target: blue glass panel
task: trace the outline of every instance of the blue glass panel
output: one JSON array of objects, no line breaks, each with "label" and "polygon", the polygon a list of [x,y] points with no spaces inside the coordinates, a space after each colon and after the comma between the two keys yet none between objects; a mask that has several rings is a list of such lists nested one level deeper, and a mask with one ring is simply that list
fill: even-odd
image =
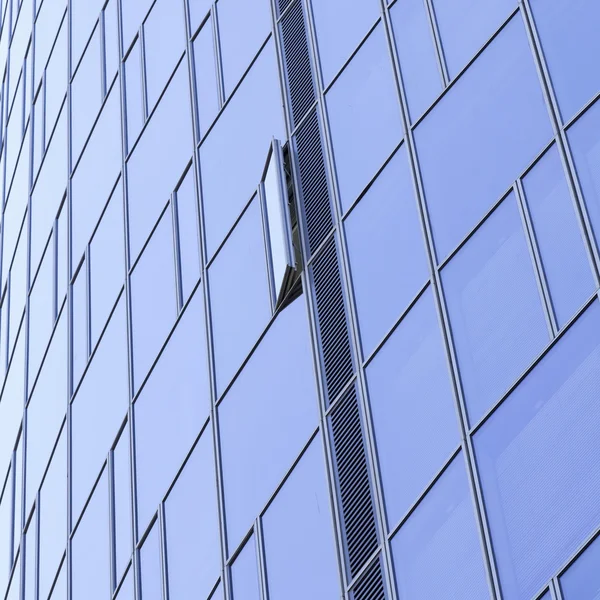
[{"label": "blue glass panel", "polygon": [[377,0],[362,0],[358,2],[354,2],[350,5],[342,0],[313,0],[312,5],[324,84],[327,85],[341,68],[343,63],[347,60],[379,16],[379,6]]},{"label": "blue glass panel", "polygon": [[560,586],[564,600],[596,600],[600,595],[600,572],[598,568],[600,561],[600,538],[596,538],[585,550],[569,568],[565,574],[560,578]]},{"label": "blue glass panel", "polygon": [[[202,145],[200,151],[203,209],[206,226],[206,244],[209,258],[213,255],[218,245],[233,225],[242,209],[252,196],[261,178],[267,154],[272,138],[283,139],[285,134],[276,57],[272,42],[269,42],[236,92]],[[235,177],[231,176],[231,165],[235,165]]]},{"label": "blue glass panel", "polygon": [[[74,71],[83,52],[102,7],[103,0],[71,0],[71,19],[72,23],[71,28],[71,53],[73,69]],[[131,4],[131,0],[125,0],[124,5]],[[67,65],[65,61],[62,65]]]},{"label": "blue glass panel", "polygon": [[103,11],[104,15],[104,47],[105,71],[107,87],[109,87],[118,70],[120,56],[119,47],[118,14],[117,0],[108,0],[108,1]]},{"label": "blue glass panel", "polygon": [[356,54],[326,96],[342,206],[345,211],[369,182],[400,140],[402,136],[401,118],[390,58],[382,25],[379,25]]},{"label": "blue glass panel", "polygon": [[523,183],[536,237],[556,316],[559,326],[564,325],[589,296],[594,292],[595,285],[581,232],[559,155],[554,145],[542,158],[524,179]]},{"label": "blue glass panel", "polygon": [[133,147],[139,135],[145,120],[145,110],[146,102],[144,92],[142,76],[142,68],[140,48],[142,46],[137,38],[133,46],[124,63],[125,98],[126,104],[127,144],[128,153]]},{"label": "blue glass panel", "polygon": [[550,340],[531,259],[515,197],[511,193],[443,270],[442,276],[452,330],[470,422],[475,424],[491,406],[511,385]]},{"label": "blue glass panel", "polygon": [[594,231],[597,245],[600,238],[600,113],[600,102],[596,102],[568,131],[568,138],[572,151],[579,180],[586,204],[587,209]]},{"label": "blue glass panel", "polygon": [[400,63],[402,78],[406,94],[411,120],[415,121],[442,91],[443,85],[427,10],[423,0],[398,0],[390,10],[395,41]]},{"label": "blue glass panel", "polygon": [[138,500],[138,523],[141,532],[145,529],[158,504],[166,492],[184,458],[188,453],[208,414],[209,404],[209,394],[202,296],[196,292],[134,405],[136,452],[136,469]]},{"label": "blue glass panel", "polygon": [[[317,600],[329,600],[341,596],[333,533],[333,524],[330,508],[330,501],[325,473],[325,464],[320,437],[317,435],[269,507],[263,519],[263,525],[267,581],[270,600],[302,600],[306,598]],[[311,574],[301,579],[301,585],[289,585],[298,578],[299,573]]]},{"label": "blue glass panel", "polygon": [[71,415],[72,457],[72,500],[71,507],[73,519],[76,520],[81,512],[83,505],[116,437],[126,415],[129,403],[129,393],[125,304],[123,297],[117,306],[91,361],[73,402]]},{"label": "blue glass panel", "polygon": [[600,388],[600,305],[594,303],[498,409],[475,435],[474,444],[484,499],[504,597],[518,600],[531,598],[597,527],[600,520],[600,507],[597,500],[600,487],[600,450],[597,434],[600,423],[598,392]]},{"label": "blue glass panel", "polygon": [[368,356],[376,345],[388,331],[428,279],[429,271],[422,232],[412,182],[412,177],[405,149],[403,145],[375,181],[346,220],[346,234],[364,356]]},{"label": "blue glass panel", "polygon": [[148,110],[152,110],[174,69],[186,46],[185,24],[183,11],[184,3],[167,0],[157,0],[153,6],[144,24],[144,46],[146,69],[146,79]]},{"label": "blue glass panel", "polygon": [[459,444],[459,431],[447,361],[431,291],[427,290],[404,319],[367,368],[367,377],[376,442],[390,528],[392,528],[414,503]]},{"label": "blue glass panel", "polygon": [[153,115],[147,125],[140,140],[127,164],[129,204],[130,251],[133,264],[172,191],[176,186],[181,175],[192,154],[193,142],[187,63],[182,61],[179,66]]},{"label": "blue glass panel", "polygon": [[172,213],[169,205],[160,220],[131,275],[131,310],[133,347],[134,393],[138,390],[171,330],[177,314],[175,268],[173,245]]},{"label": "blue glass panel", "polygon": [[109,529],[109,500],[107,476],[105,469],[98,482],[75,533],[72,542],[72,598],[85,598],[91,600],[104,600],[110,596],[110,552]]},{"label": "blue glass panel", "polygon": [[235,560],[231,568],[232,588],[234,600],[260,600],[261,598],[259,583],[259,576],[256,552],[256,542],[253,535],[248,540]]},{"label": "blue glass panel", "polygon": [[189,8],[191,33],[193,34],[201,23],[203,22],[209,11],[213,0],[188,0]]},{"label": "blue glass panel", "polygon": [[488,40],[517,6],[517,0],[433,0],[433,5],[439,28],[443,48],[449,72],[451,78],[455,77],[458,73],[476,53]]},{"label": "blue glass panel", "polygon": [[[64,19],[63,21],[46,68],[46,76],[45,89],[46,112],[45,116],[47,137],[53,128],[66,95],[68,79],[68,27],[67,23],[68,19]],[[96,14],[97,17],[99,9]]]},{"label": "blue glass panel", "polygon": [[270,34],[272,26],[270,4],[267,0],[252,2],[245,0],[220,0],[216,5],[218,16],[220,44],[225,92],[226,96],[230,95],[246,69],[255,57],[266,38]]},{"label": "blue glass panel", "polygon": [[301,298],[280,313],[219,407],[219,422],[225,502],[229,548],[235,549],[298,454],[317,424],[318,418],[314,370],[305,305]]},{"label": "blue glass panel", "polygon": [[[266,258],[260,207],[257,197],[252,202],[212,264],[209,271],[217,392],[221,394],[259,337],[271,316],[270,291],[267,274]],[[238,290],[243,290],[243,293],[232,293],[232,281]]]},{"label": "blue glass panel", "polygon": [[52,593],[49,600],[67,600],[67,574],[66,561],[63,561],[60,572],[53,588]]},{"label": "blue glass panel", "polygon": [[87,278],[87,262],[84,260],[71,287],[72,309],[72,376],[73,386],[76,387],[87,364],[89,355],[88,334],[88,311],[87,307],[88,301]]},{"label": "blue glass panel", "polygon": [[437,252],[440,260],[449,254],[509,187],[514,179],[527,167],[552,136],[552,130],[521,16],[517,14],[415,130],[415,138]]},{"label": "blue glass panel", "polygon": [[[37,5],[38,13],[35,26],[34,86],[36,90],[40,81],[63,16],[66,11],[66,0],[43,0],[41,6]],[[72,3],[72,11],[85,4],[85,0]]]},{"label": "blue glass panel", "polygon": [[3,482],[4,487],[0,501],[0,538],[2,541],[0,544],[0,589],[4,590],[7,588],[12,550],[12,541],[11,537],[12,523],[12,490],[11,486],[12,482],[11,475],[10,469]]},{"label": "blue glass panel", "polygon": [[394,537],[391,543],[400,600],[430,600],[434,598],[448,598],[464,600],[479,600],[490,597],[487,584],[480,541],[463,458],[460,454],[442,475]]},{"label": "blue glass panel", "polygon": [[121,7],[122,16],[121,20],[123,47],[124,53],[128,50],[135,35],[138,31],[154,0],[122,0]]},{"label": "blue glass panel", "polygon": [[572,117],[578,110],[600,90],[600,72],[597,66],[596,58],[600,53],[600,40],[597,33],[600,28],[600,5],[594,0],[555,0],[551,1],[531,0],[531,5],[543,50],[549,69],[553,85],[564,121]]},{"label": "blue glass panel", "polygon": [[144,600],[162,600],[162,589],[160,539],[158,520],[156,521],[147,537],[144,541],[140,551],[140,572],[141,592]]},{"label": "blue glass panel", "polygon": [[117,582],[119,581],[131,557],[132,551],[132,520],[130,454],[130,437],[129,426],[126,425],[113,452],[113,483],[114,505],[114,523],[115,565]]},{"label": "blue glass panel", "polygon": [[22,594],[23,600],[35,600],[36,582],[37,577],[36,570],[37,534],[37,514],[35,508],[23,537],[23,542],[21,549],[25,557],[25,565],[22,586],[23,587]]},{"label": "blue glass panel", "polygon": [[130,568],[124,580],[119,589],[117,596],[118,600],[135,600],[134,587],[133,572],[133,568]]},{"label": "blue glass panel", "polygon": [[184,467],[165,502],[165,518],[169,589],[170,596],[173,600],[184,599],[190,590],[194,590],[198,597],[206,599],[220,574],[221,562],[216,483],[211,429],[210,424],[205,430]]}]

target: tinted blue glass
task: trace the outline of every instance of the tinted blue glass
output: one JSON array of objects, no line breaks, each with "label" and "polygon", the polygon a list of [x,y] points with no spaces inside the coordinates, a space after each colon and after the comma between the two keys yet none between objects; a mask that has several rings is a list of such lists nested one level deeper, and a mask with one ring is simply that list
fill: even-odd
[{"label": "tinted blue glass", "polygon": [[[266,259],[260,206],[256,197],[252,202],[212,264],[208,272],[210,285],[217,388],[219,395],[223,391],[263,331],[271,315],[270,294],[267,274]],[[235,281],[235,288],[243,293],[236,293],[231,283]]]},{"label": "tinted blue glass", "polygon": [[[337,569],[330,504],[325,475],[325,466],[321,440],[317,435],[273,501],[263,518],[263,529],[268,590],[270,600],[300,600],[308,597],[317,600],[327,600],[340,597],[341,593]],[[289,585],[300,573],[311,574],[302,579],[301,585]]]},{"label": "tinted blue glass", "polygon": [[600,595],[600,572],[597,567],[600,561],[600,538],[596,538],[592,543],[574,563],[560,579],[560,585],[564,600],[596,600]]},{"label": "tinted blue glass", "polygon": [[597,399],[600,381],[600,308],[595,302],[507,399],[476,434],[474,444],[500,579],[506,597],[518,599],[531,598],[600,523],[600,510],[597,500],[600,483],[600,449],[597,442],[597,431],[600,424],[600,411]]},{"label": "tinted blue glass", "polygon": [[167,490],[184,458],[189,451],[207,416],[209,405],[209,391],[205,345],[204,319],[202,298],[198,292],[191,301],[134,405],[136,452],[136,472],[138,495],[138,525],[143,531]]},{"label": "tinted blue glass", "polygon": [[413,121],[417,119],[442,91],[443,85],[430,24],[426,6],[423,0],[398,0],[390,10],[395,41],[400,63],[402,78],[407,98],[409,111]]},{"label": "tinted blue glass", "polygon": [[175,268],[173,240],[172,214],[169,205],[160,220],[131,275],[131,292],[134,381],[134,391],[138,390],[171,330],[177,314]]},{"label": "tinted blue glass", "polygon": [[4,487],[0,501],[0,534],[3,540],[0,546],[0,588],[5,590],[7,586],[8,580],[12,549],[11,537],[12,521],[12,503],[10,471],[7,480],[3,481]]},{"label": "tinted blue glass", "polygon": [[[50,56],[46,70],[46,80],[45,84],[46,102],[46,129],[47,135],[53,128],[56,120],[66,96],[68,77],[67,63],[68,59],[68,30],[67,19],[64,19]],[[91,33],[91,29],[87,34]],[[96,14],[97,17],[99,9]]]},{"label": "tinted blue glass", "polygon": [[511,385],[549,341],[549,336],[531,260],[515,198],[511,193],[443,270],[442,277],[465,397],[471,423],[476,423],[490,407]]},{"label": "tinted blue glass", "polygon": [[119,40],[117,4],[117,0],[108,0],[103,11],[104,19],[104,47],[105,71],[107,86],[109,86],[117,72],[119,63]]},{"label": "tinted blue glass", "polygon": [[572,150],[578,177],[586,204],[587,209],[594,231],[597,245],[600,238],[600,133],[600,102],[596,102],[568,131],[568,137]]},{"label": "tinted blue glass", "polygon": [[37,538],[37,513],[34,509],[25,533],[24,533],[21,551],[24,552],[25,558],[24,578],[22,584],[23,589],[22,596],[24,600],[34,600],[37,575],[36,572],[36,555],[38,543]]},{"label": "tinted blue glass", "polygon": [[[60,26],[61,21],[66,10],[66,0],[44,0],[37,5],[38,14],[35,26],[35,43],[34,68],[34,86],[36,89],[40,81],[54,41]],[[84,2],[78,1],[72,3],[72,12],[75,7],[79,8]]]},{"label": "tinted blue glass", "polygon": [[165,518],[169,592],[172,600],[185,599],[190,590],[194,590],[200,598],[207,598],[220,574],[221,562],[216,484],[211,428],[210,424],[205,430],[169,494],[165,502]]},{"label": "tinted blue glass", "polygon": [[144,541],[140,550],[141,592],[144,600],[162,600],[161,564],[160,551],[160,537],[158,521],[156,521],[148,535]]},{"label": "tinted blue glass", "polygon": [[600,7],[595,0],[554,0],[550,2],[538,0],[532,0],[531,5],[546,60],[563,119],[567,120],[600,90],[600,74],[595,59],[600,53],[600,41],[596,33],[600,27]]},{"label": "tinted blue glass", "polygon": [[443,259],[459,243],[532,160],[552,136],[551,125],[520,14],[516,15],[498,36],[415,130],[415,138],[438,258]]},{"label": "tinted blue glass", "polygon": [[553,600],[551,595],[550,591],[546,591],[539,599],[540,600]]},{"label": "tinted blue glass", "polygon": [[564,325],[595,289],[595,285],[575,210],[557,149],[554,145],[542,158],[524,179],[523,183],[536,237],[556,316],[559,326]]},{"label": "tinted blue glass", "polygon": [[271,30],[271,14],[269,2],[265,0],[250,2],[246,0],[220,0],[217,4],[223,73],[226,97],[230,95],[240,78],[255,56]]},{"label": "tinted blue glass", "polygon": [[454,598],[464,600],[480,600],[489,596],[479,537],[463,457],[458,455],[393,538],[391,543],[399,595],[402,600],[429,600],[433,598]]},{"label": "tinted blue glass", "polygon": [[132,149],[139,135],[145,120],[146,104],[142,79],[141,46],[138,38],[124,63],[125,98],[126,104],[127,144],[127,152]]},{"label": "tinted blue glass", "polygon": [[135,600],[134,587],[133,572],[133,568],[130,568],[123,582],[120,587],[116,597],[120,600]]},{"label": "tinted blue glass", "polygon": [[124,53],[129,48],[133,39],[152,4],[154,0],[123,0],[121,3],[122,18],[121,19],[123,47]]},{"label": "tinted blue glass", "polygon": [[412,505],[459,444],[459,433],[448,366],[431,291],[427,290],[366,369],[376,442],[390,528],[394,526]]},{"label": "tinted blue glass", "polygon": [[347,218],[345,227],[364,355],[368,356],[428,279],[428,264],[406,150],[403,145],[391,160]]},{"label": "tinted blue glass", "polygon": [[240,553],[236,558],[231,568],[232,588],[234,600],[260,600],[261,596],[260,592],[256,551],[256,542],[253,535],[244,545]]},{"label": "tinted blue glass", "polygon": [[132,554],[131,499],[130,442],[129,426],[126,425],[113,452],[113,462],[112,466],[113,472],[114,516],[114,526],[115,560],[116,578],[118,582]]},{"label": "tinted blue glass", "polygon": [[[70,9],[72,25],[71,26],[72,31],[71,52],[73,68],[77,65],[97,19],[103,4],[102,0],[72,0]],[[124,4],[131,4],[131,0],[125,0]]]},{"label": "tinted blue glass", "polygon": [[455,76],[488,40],[517,6],[517,0],[432,0],[440,32],[444,52],[451,79]]},{"label": "tinted blue glass", "polygon": [[280,313],[219,407],[219,422],[228,541],[231,549],[235,549],[252,523],[318,423],[317,404],[312,357],[304,302],[300,298]]},{"label": "tinted blue glass", "polygon": [[[276,59],[272,41],[263,50],[248,75],[244,80],[202,145],[200,151],[200,158],[203,207],[206,231],[206,246],[210,258],[218,246],[232,226],[242,209],[252,196],[260,180],[271,141],[273,137],[280,139],[285,137]],[[231,177],[231,165],[235,165],[235,177]]]},{"label": "tinted blue glass", "polygon": [[[314,0],[312,4],[323,78],[325,85],[329,83],[364,37],[379,16],[379,7],[376,0],[362,0],[349,3],[342,0]],[[343,26],[341,26],[341,15],[343,15]]]},{"label": "tinted blue glass", "polygon": [[213,0],[188,0],[190,25],[191,33],[194,33],[198,27],[205,18],[209,11]]},{"label": "tinted blue glass", "polygon": [[401,118],[390,58],[382,25],[378,25],[326,95],[333,148],[336,162],[342,207],[346,210],[369,182],[400,140],[402,136]]}]

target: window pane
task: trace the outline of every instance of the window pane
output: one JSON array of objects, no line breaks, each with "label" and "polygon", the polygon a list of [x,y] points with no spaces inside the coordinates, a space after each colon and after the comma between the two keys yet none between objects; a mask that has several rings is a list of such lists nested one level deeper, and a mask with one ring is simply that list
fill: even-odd
[{"label": "window pane", "polygon": [[132,551],[132,519],[130,455],[130,436],[128,423],[122,433],[113,453],[114,526],[116,579],[119,581],[131,557]]},{"label": "window pane", "polygon": [[165,520],[169,586],[170,598],[174,600],[184,600],[192,589],[198,598],[206,598],[210,592],[219,576],[221,568],[221,558],[216,483],[211,427],[209,423],[165,501]]},{"label": "window pane", "polygon": [[577,559],[564,575],[560,579],[560,586],[564,600],[595,600],[599,597],[600,591],[600,572],[597,567],[600,562],[600,538],[596,538]]},{"label": "window pane", "polygon": [[432,103],[441,92],[443,88],[434,42],[426,7],[423,0],[398,0],[390,10],[396,46],[399,58],[402,77],[412,122],[416,120]]},{"label": "window pane", "polygon": [[196,293],[187,308],[134,405],[136,452],[136,467],[138,506],[138,523],[140,531],[144,530],[171,483],[206,419],[209,407],[209,389],[205,340],[202,294]]},{"label": "window pane", "polygon": [[594,232],[597,245],[600,239],[600,102],[596,102],[568,131],[568,137],[572,150],[578,177],[586,204],[587,209]]},{"label": "window pane", "polygon": [[451,78],[455,77],[458,73],[488,40],[517,6],[517,0],[432,0],[440,32],[443,48]]},{"label": "window pane", "polygon": [[459,443],[459,433],[447,361],[431,291],[428,289],[411,310],[367,368],[370,403],[390,529],[402,518],[438,471],[442,468]]},{"label": "window pane", "polygon": [[161,600],[162,596],[161,566],[160,539],[158,519],[154,524],[150,532],[144,542],[140,550],[141,592],[144,600]]},{"label": "window pane", "polygon": [[511,385],[550,340],[531,260],[515,198],[512,192],[442,271],[442,276],[453,335],[470,422],[474,425]]},{"label": "window pane", "polygon": [[190,17],[190,27],[192,34],[193,34],[204,19],[209,11],[213,0],[188,0]]},{"label": "window pane", "polygon": [[348,3],[341,0],[313,0],[312,5],[324,83],[327,85],[349,57],[379,16],[379,6],[377,0],[362,0]]},{"label": "window pane", "polygon": [[595,59],[600,53],[600,40],[597,34],[600,27],[600,6],[596,0],[556,0],[550,1],[532,0],[531,5],[541,42],[563,118],[566,121],[600,90],[600,72]]},{"label": "window pane", "polygon": [[232,588],[234,600],[260,600],[261,598],[258,576],[258,569],[256,551],[256,542],[253,535],[245,544],[242,550],[235,560],[231,568]]},{"label": "window pane", "polygon": [[84,259],[72,285],[72,347],[73,371],[72,378],[74,390],[76,388],[87,364],[89,355],[88,336],[88,315],[87,264]]},{"label": "window pane", "polygon": [[382,25],[378,25],[327,94],[327,102],[333,148],[336,162],[342,207],[346,211],[403,137],[400,112],[385,35]]},{"label": "window pane", "polygon": [[552,129],[521,17],[518,13],[415,130],[415,138],[438,258],[443,259],[449,254],[507,189],[518,175],[526,168],[552,136]]},{"label": "window pane", "polygon": [[143,84],[142,79],[142,70],[140,50],[141,45],[138,38],[124,63],[127,133],[127,152],[134,146],[145,120],[145,101]]},{"label": "window pane", "polygon": [[260,206],[256,196],[210,267],[209,273],[217,387],[217,392],[221,394],[259,337],[271,316],[270,294],[267,273],[266,259]]},{"label": "window pane", "polygon": [[311,434],[318,422],[317,402],[313,363],[305,305],[302,300],[293,303],[280,313],[219,407],[219,421],[226,517],[229,548],[235,549]]},{"label": "window pane", "polygon": [[[73,68],[77,65],[102,7],[102,0],[71,0],[71,7],[72,33],[71,52]],[[131,4],[131,1],[126,0],[123,4]]]},{"label": "window pane", "polygon": [[600,408],[597,391],[600,385],[600,306],[594,303],[498,409],[475,435],[474,445],[498,569],[505,597],[525,600],[532,597],[600,523],[600,508],[597,501],[600,484],[600,448],[597,442],[597,432],[600,425]]},{"label": "window pane", "polygon": [[346,220],[346,234],[364,356],[368,356],[412,300],[428,279],[429,272],[423,237],[406,149],[402,146],[375,181]]},{"label": "window pane", "polygon": [[169,205],[160,220],[131,275],[131,298],[134,381],[134,394],[138,390],[171,330],[177,314],[173,244],[172,214]]},{"label": "window pane", "polygon": [[482,551],[462,453],[449,466],[394,537],[391,543],[399,595],[402,600],[429,600],[435,598],[459,598],[463,600],[478,600],[489,597]]},{"label": "window pane", "polygon": [[586,250],[570,193],[557,149],[554,145],[542,158],[524,179],[523,184],[544,269],[559,326],[563,326],[590,295],[594,292],[595,286]]}]

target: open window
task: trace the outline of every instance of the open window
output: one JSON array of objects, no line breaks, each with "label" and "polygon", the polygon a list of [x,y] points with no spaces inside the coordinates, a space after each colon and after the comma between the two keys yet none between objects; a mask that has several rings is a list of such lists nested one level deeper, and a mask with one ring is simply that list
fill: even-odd
[{"label": "open window", "polygon": [[287,148],[283,148],[279,140],[273,139],[269,149],[265,166],[259,188],[264,222],[267,251],[267,261],[269,265],[271,291],[274,310],[279,310],[299,296],[302,290],[300,277],[301,261],[297,217],[294,203],[293,186]]}]

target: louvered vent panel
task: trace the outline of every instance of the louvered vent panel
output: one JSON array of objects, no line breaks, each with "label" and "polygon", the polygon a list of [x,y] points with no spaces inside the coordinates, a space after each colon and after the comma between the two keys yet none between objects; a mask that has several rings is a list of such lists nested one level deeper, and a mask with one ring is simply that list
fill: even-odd
[{"label": "louvered vent panel", "polygon": [[[285,14],[280,23],[283,51],[291,108],[293,125],[296,126],[304,116],[315,101],[315,92],[312,73],[307,34],[302,4],[299,0],[297,0],[294,6]],[[286,4],[285,0],[280,0],[280,4]]]},{"label": "louvered vent panel", "polygon": [[385,587],[383,577],[383,572],[380,558],[378,558],[366,571],[355,586],[351,594],[351,600],[386,600]]},{"label": "louvered vent panel", "polygon": [[278,0],[278,15],[281,15],[289,5],[290,4],[292,0]]},{"label": "louvered vent panel", "polygon": [[330,427],[333,443],[334,459],[337,472],[337,482],[343,522],[343,530],[347,561],[350,578],[354,577],[378,547],[378,542],[374,508],[370,487],[368,468],[360,415],[356,390],[353,386],[345,395],[330,416]]},{"label": "louvered vent panel", "polygon": [[333,401],[350,379],[353,373],[353,367],[352,354],[348,330],[335,240],[333,236],[329,243],[324,247],[315,261],[312,268],[312,281],[315,292],[315,296],[318,326],[323,357],[323,366],[328,402]]},{"label": "louvered vent panel", "polygon": [[310,256],[316,250],[333,228],[333,219],[325,166],[322,141],[318,115],[316,108],[298,130],[294,138],[294,145],[296,152],[301,190],[300,199],[304,214]]}]

